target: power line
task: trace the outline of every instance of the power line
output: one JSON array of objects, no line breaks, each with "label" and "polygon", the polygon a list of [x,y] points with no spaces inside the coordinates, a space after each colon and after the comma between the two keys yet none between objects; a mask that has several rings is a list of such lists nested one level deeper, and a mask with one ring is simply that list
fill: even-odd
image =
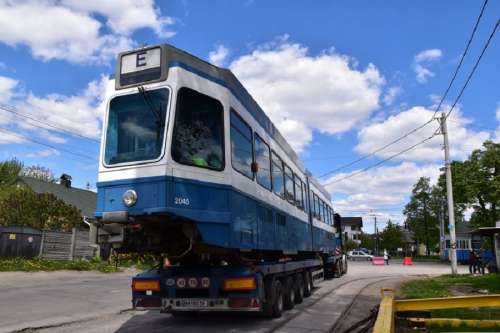
[{"label": "power line", "polygon": [[13,136],[32,142],[36,144],[48,147],[55,150],[60,151],[80,157],[91,160],[96,161],[97,159],[89,155],[83,154],[59,147],[39,141],[35,139],[30,138],[23,135],[18,134],[4,128],[0,128],[0,132],[6,133]]},{"label": "power line", "polygon": [[353,165],[374,155],[379,152],[400,141],[414,133],[418,131],[429,124],[430,123],[434,121],[434,119],[430,119],[430,120],[400,137],[385,145],[358,159],[346,164],[339,167],[333,170],[323,174],[318,177],[318,178],[322,178],[328,175]]},{"label": "power line", "polygon": [[439,111],[457,75],[462,65],[464,59],[468,51],[475,34],[487,4],[489,0],[485,0],[481,9],[479,16],[478,16],[470,37],[466,45],[466,47],[462,55],[459,63],[446,90],[441,99],[434,113],[433,117],[436,117],[436,115]]},{"label": "power line", "polygon": [[397,153],[392,155],[389,157],[385,159],[367,167],[357,171],[339,179],[334,180],[324,184],[321,184],[325,187],[342,181],[353,177],[357,175],[367,171],[384,163],[411,150],[416,148],[418,146],[430,140],[436,136],[436,132],[434,132],[434,134],[423,140]]},{"label": "power line", "polygon": [[[69,130],[61,127],[53,123],[41,120],[30,115],[27,115],[20,112],[15,108],[11,106],[3,104],[0,104],[0,110],[13,114],[19,117],[23,117],[29,119],[34,122],[42,124],[51,128],[59,132],[63,132],[64,133],[72,136],[76,136],[87,140],[99,143],[100,141],[95,139]],[[42,126],[31,123],[33,126],[44,129],[48,129]]]},{"label": "power line", "polygon": [[452,106],[446,115],[446,119],[451,114],[466,88],[467,87],[470,80],[474,74],[485,52],[489,46],[491,41],[495,34],[500,23],[500,18],[496,23],[493,30],[490,35],[481,52],[481,53],[468,76],[466,81],[461,89]]},{"label": "power line", "polygon": [[[426,126],[434,120],[436,115],[439,111],[460,69],[462,65],[464,59],[469,49],[471,43],[475,34],[480,21],[482,17],[487,4],[489,0],[485,0],[481,9],[481,11],[476,21],[475,25],[467,43],[464,52],[451,80],[444,94],[435,110],[433,115],[430,120],[400,137],[385,145],[373,151],[368,154],[361,157],[349,163],[343,165],[333,170],[323,174],[317,178],[322,178],[326,176],[346,168],[366,159],[391,146]],[[464,87],[458,97],[455,103],[456,104],[472,75],[470,75]],[[487,42],[486,49],[498,25],[498,21],[494,31]],[[484,53],[485,49],[484,48],[478,60],[478,62]],[[475,64],[472,74],[477,66],[478,63]]]}]

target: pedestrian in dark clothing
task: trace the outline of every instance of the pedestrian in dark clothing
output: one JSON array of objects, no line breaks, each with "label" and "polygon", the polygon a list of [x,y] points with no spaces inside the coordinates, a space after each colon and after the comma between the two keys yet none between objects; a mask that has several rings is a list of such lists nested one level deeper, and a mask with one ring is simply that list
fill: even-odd
[{"label": "pedestrian in dark clothing", "polygon": [[477,255],[473,249],[470,249],[469,252],[469,270],[470,274],[475,274],[477,269],[477,259],[478,259]]}]

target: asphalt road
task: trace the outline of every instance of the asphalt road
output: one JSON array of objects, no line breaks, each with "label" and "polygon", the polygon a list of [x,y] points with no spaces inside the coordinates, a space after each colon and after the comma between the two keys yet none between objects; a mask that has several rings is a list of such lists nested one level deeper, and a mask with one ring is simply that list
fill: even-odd
[{"label": "asphalt road", "polygon": [[449,273],[449,266],[432,263],[427,264],[417,263],[413,266],[404,266],[395,262],[388,266],[372,266],[367,262],[350,262],[349,273],[341,278],[324,282],[304,303],[285,313],[282,318],[270,320],[251,314],[205,314],[181,319],[151,311],[130,311],[130,278],[135,272],[105,274],[94,272],[0,273],[0,332],[15,332],[20,330],[42,332],[136,332],[140,331],[155,332],[301,332],[329,332],[333,328],[335,332],[342,332],[353,322],[369,314],[370,309],[379,302],[379,291],[381,287],[396,287],[400,282],[410,278]]}]

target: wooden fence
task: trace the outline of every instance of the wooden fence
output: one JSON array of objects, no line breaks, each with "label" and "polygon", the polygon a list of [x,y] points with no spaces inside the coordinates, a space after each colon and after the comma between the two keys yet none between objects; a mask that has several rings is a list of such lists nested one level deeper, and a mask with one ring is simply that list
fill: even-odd
[{"label": "wooden fence", "polygon": [[42,232],[39,257],[46,259],[59,260],[90,259],[94,257],[95,255],[96,248],[91,245],[89,241],[89,232],[87,231],[78,230],[74,228],[71,232],[50,231],[44,230]]}]

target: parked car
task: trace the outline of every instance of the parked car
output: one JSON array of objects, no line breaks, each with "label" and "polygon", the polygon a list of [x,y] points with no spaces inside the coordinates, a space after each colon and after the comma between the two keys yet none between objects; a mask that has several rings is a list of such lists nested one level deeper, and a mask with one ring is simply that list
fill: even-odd
[{"label": "parked car", "polygon": [[348,261],[349,260],[353,260],[352,261],[358,260],[362,260],[371,261],[373,257],[373,256],[363,251],[355,250],[353,251],[349,251],[347,254]]}]

